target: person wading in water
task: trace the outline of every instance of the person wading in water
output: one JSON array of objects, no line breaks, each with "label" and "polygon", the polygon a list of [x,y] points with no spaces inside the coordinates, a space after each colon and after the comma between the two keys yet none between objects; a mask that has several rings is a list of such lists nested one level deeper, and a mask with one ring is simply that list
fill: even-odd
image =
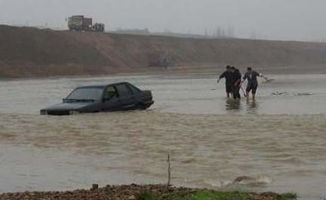
[{"label": "person wading in water", "polygon": [[240,69],[238,69],[234,67],[231,68],[233,73],[232,74],[233,79],[232,83],[232,87],[233,97],[235,100],[240,100],[241,98],[240,92],[241,82],[241,78],[242,76],[239,70]]},{"label": "person wading in water", "polygon": [[232,93],[233,77],[233,73],[231,69],[231,66],[227,65],[226,67],[226,71],[224,72],[220,75],[218,81],[217,79],[217,83],[219,83],[221,79],[225,78],[225,81],[226,95],[228,99],[230,97],[230,93]]},{"label": "person wading in water", "polygon": [[248,67],[246,72],[243,78],[243,83],[246,79],[247,81],[247,85],[246,92],[247,100],[249,100],[249,95],[251,91],[253,100],[255,100],[256,90],[257,92],[258,84],[257,77],[261,77],[268,81],[268,79],[260,73],[257,72],[251,69],[253,68],[249,67]]}]

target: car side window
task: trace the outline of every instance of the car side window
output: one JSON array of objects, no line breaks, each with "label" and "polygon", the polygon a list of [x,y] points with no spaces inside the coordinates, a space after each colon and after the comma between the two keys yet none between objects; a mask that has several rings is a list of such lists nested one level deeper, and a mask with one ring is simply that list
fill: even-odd
[{"label": "car side window", "polygon": [[131,90],[133,93],[133,94],[137,94],[137,93],[141,92],[141,90],[132,85],[128,84],[128,86]]},{"label": "car side window", "polygon": [[128,96],[132,95],[132,92],[126,84],[120,84],[116,86],[116,87],[118,91],[119,96],[122,97]]},{"label": "car side window", "polygon": [[112,86],[110,86],[105,90],[104,97],[105,100],[109,100],[113,98],[117,98],[118,96],[118,94],[116,88]]}]

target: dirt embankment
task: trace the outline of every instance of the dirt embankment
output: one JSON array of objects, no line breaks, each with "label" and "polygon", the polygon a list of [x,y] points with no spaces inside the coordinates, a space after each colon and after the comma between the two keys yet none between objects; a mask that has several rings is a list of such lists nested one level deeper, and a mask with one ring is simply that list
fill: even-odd
[{"label": "dirt embankment", "polygon": [[0,77],[39,77],[69,75],[83,75],[106,74],[113,72],[132,72],[144,70],[186,67],[221,66],[228,63],[236,65],[255,65],[273,67],[279,67],[283,70],[290,66],[307,66],[322,69],[326,66],[326,43],[291,42],[233,39],[204,39],[178,38],[158,36],[148,36],[102,33],[41,30],[33,28],[22,28],[6,26],[0,26]]},{"label": "dirt embankment", "polygon": [[109,185],[103,188],[94,188],[90,190],[79,190],[63,192],[35,192],[13,193],[0,194],[0,200],[203,200],[214,199],[235,200],[233,199],[242,200],[293,200],[297,199],[296,195],[288,193],[287,194],[265,193],[260,194],[244,192],[220,192],[211,190],[201,189],[179,188],[162,185],[133,185],[111,186]]}]

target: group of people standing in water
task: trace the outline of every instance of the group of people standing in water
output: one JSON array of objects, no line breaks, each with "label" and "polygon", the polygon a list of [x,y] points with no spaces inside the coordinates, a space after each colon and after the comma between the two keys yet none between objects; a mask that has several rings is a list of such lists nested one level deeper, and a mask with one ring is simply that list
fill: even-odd
[{"label": "group of people standing in water", "polygon": [[[243,77],[241,73],[238,69],[233,66],[227,65],[226,67],[226,71],[222,73],[217,81],[219,83],[221,79],[225,79],[226,94],[229,99],[232,95],[232,97],[237,100],[241,100],[240,89],[242,89],[245,94],[244,95],[249,101],[249,96],[251,92],[252,95],[253,100],[255,100],[255,97],[258,86],[258,82],[257,77],[261,77],[265,79],[265,80],[269,80],[261,74],[255,71],[250,67],[247,68],[247,71]],[[245,91],[243,90],[242,85],[244,81],[247,81],[247,86]]]}]

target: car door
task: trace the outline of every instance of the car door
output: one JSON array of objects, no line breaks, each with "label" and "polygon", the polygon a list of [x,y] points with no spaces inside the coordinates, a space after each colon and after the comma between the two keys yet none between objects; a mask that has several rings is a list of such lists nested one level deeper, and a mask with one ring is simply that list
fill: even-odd
[{"label": "car door", "polygon": [[120,100],[119,95],[115,86],[109,86],[104,90],[103,99],[102,110],[105,111],[110,111],[119,110],[122,105]]},{"label": "car door", "polygon": [[120,101],[122,110],[134,109],[135,108],[137,103],[135,99],[134,95],[132,91],[128,86],[127,84],[123,83],[121,84],[116,85],[116,87]]}]

